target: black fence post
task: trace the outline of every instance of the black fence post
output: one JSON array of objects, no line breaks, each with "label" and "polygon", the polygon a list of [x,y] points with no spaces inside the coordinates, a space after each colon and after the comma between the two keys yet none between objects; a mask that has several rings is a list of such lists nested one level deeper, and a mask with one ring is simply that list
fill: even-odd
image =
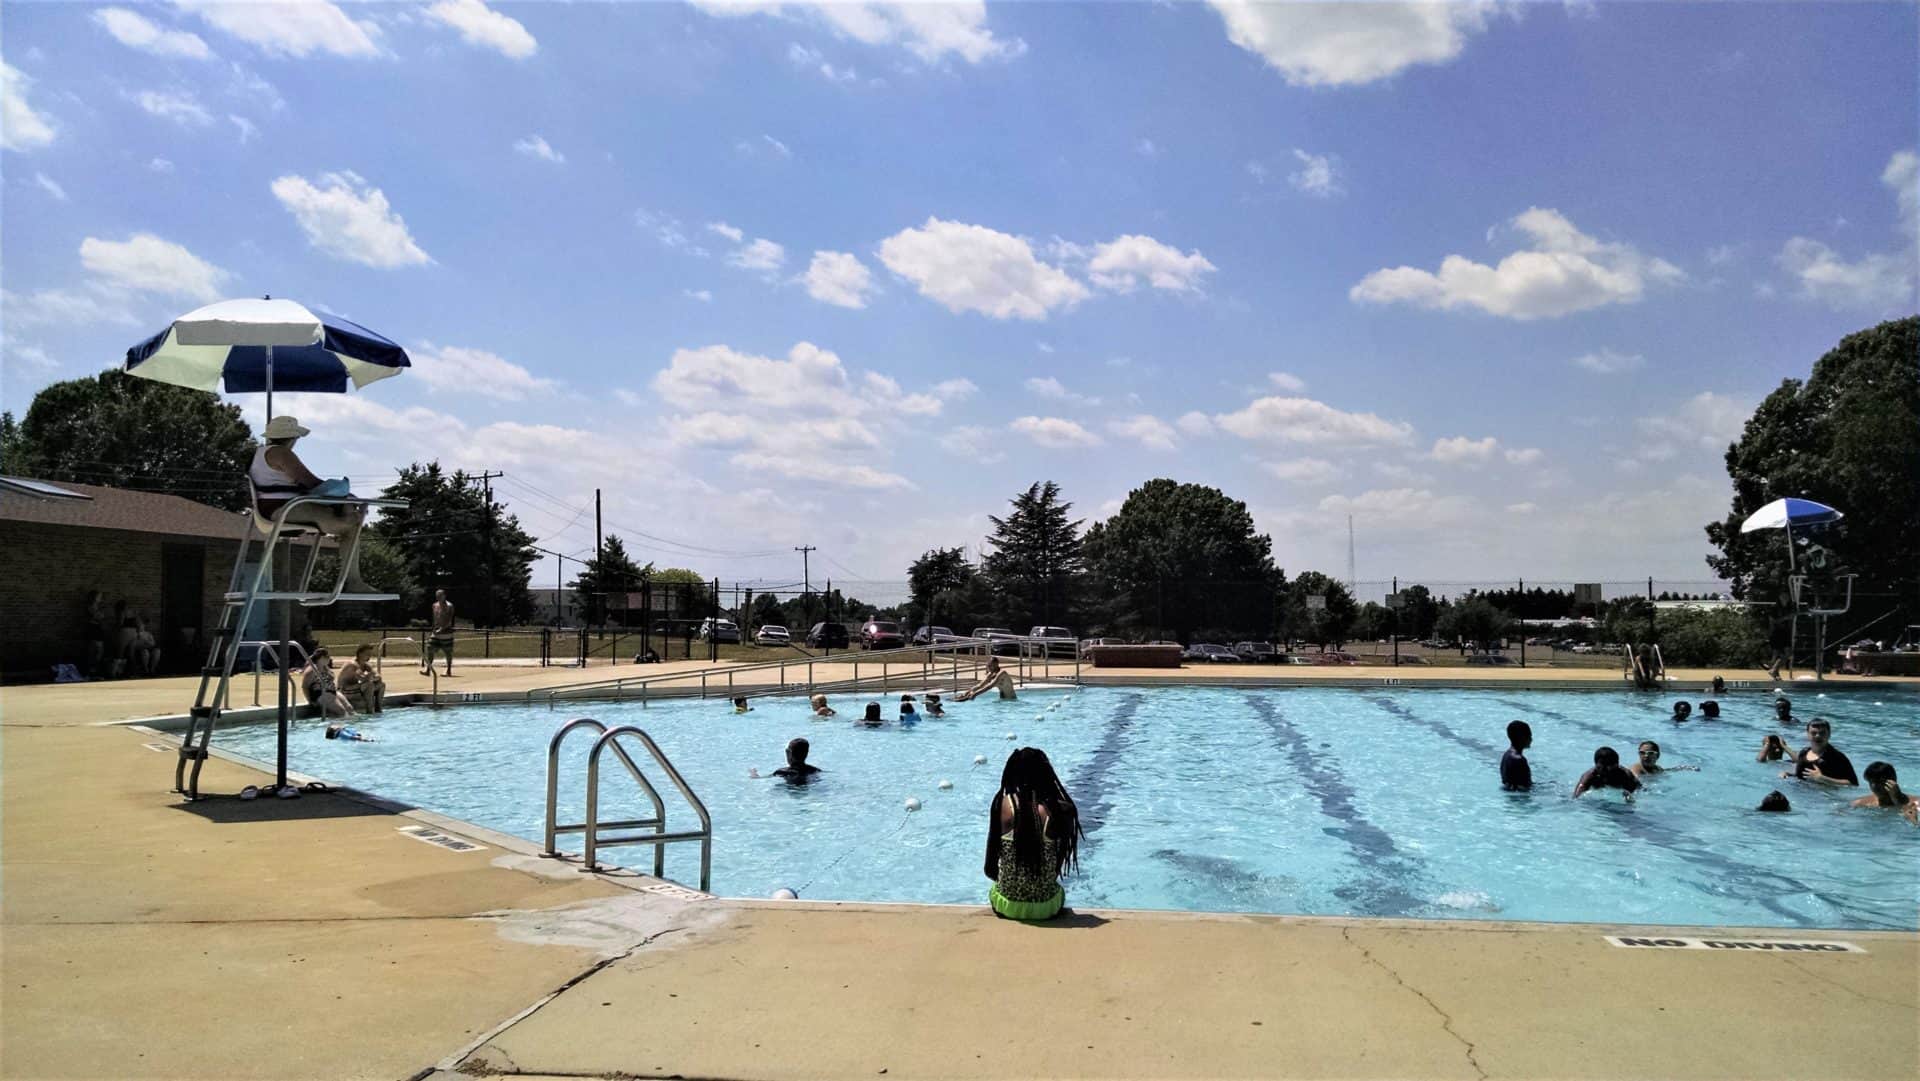
[{"label": "black fence post", "polygon": [[541,667],[546,667],[550,666],[552,636],[552,629],[544,626],[541,631],[540,659]]},{"label": "black fence post", "polygon": [[483,630],[483,658],[487,659],[491,659],[491,628]]}]

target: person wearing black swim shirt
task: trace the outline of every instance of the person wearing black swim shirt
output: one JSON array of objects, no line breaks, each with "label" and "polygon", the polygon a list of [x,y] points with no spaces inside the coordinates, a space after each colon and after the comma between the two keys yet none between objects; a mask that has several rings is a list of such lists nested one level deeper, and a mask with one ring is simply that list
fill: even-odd
[{"label": "person wearing black swim shirt", "polygon": [[1510,746],[1500,761],[1500,773],[1502,788],[1508,791],[1529,791],[1532,786],[1530,764],[1523,754],[1531,745],[1531,727],[1524,721],[1515,720],[1508,724],[1507,730]]},{"label": "person wearing black swim shirt", "polygon": [[771,772],[770,776],[784,779],[790,784],[805,784],[823,771],[805,762],[811,746],[805,738],[795,738],[789,742],[785,750],[787,765]]},{"label": "person wearing black swim shirt", "polygon": [[1580,777],[1573,792],[1573,798],[1578,798],[1587,791],[1602,788],[1619,788],[1628,799],[1641,787],[1640,781],[1626,769],[1621,767],[1617,751],[1610,747],[1602,746],[1593,753],[1594,766]]},{"label": "person wearing black swim shirt", "polygon": [[1904,793],[1899,786],[1895,769],[1891,764],[1883,761],[1876,761],[1869,764],[1864,773],[1867,784],[1871,791],[1869,795],[1853,800],[1850,805],[1854,807],[1873,807],[1894,809],[1911,823],[1920,827],[1920,800],[1916,800]]},{"label": "person wearing black swim shirt", "polygon": [[1816,717],[1807,724],[1808,745],[1795,756],[1795,768],[1789,772],[1783,772],[1781,776],[1831,785],[1858,786],[1858,778],[1847,756],[1830,743],[1830,723],[1824,719]]},{"label": "person wearing black swim shirt", "polygon": [[1720,719],[1720,707],[1716,700],[1708,699],[1700,703],[1699,712],[1702,719]]}]

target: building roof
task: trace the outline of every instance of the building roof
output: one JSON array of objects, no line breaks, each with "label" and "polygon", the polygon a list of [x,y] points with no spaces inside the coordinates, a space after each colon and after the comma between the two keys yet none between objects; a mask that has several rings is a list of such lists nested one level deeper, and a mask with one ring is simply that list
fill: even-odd
[{"label": "building roof", "polygon": [[16,521],[49,525],[169,535],[203,537],[234,541],[241,537],[240,515],[173,495],[75,483],[31,481],[20,478],[0,477],[0,521]]}]

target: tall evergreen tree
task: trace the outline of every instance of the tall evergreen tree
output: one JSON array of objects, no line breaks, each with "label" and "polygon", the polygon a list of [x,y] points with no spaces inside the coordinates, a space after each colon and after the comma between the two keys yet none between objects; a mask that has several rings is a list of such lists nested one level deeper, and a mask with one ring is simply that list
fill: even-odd
[{"label": "tall evergreen tree", "polygon": [[515,516],[503,514],[463,472],[445,473],[437,462],[408,465],[382,495],[409,500],[406,511],[385,512],[373,528],[405,567],[405,577],[429,600],[436,589],[446,589],[460,616],[484,623],[490,613],[495,624],[522,622],[531,618],[532,606],[528,586],[534,556],[533,538],[521,528]]},{"label": "tall evergreen tree", "polygon": [[605,624],[613,613],[625,611],[624,597],[610,601],[609,596],[639,592],[652,565],[642,568],[629,557],[621,540],[617,535],[607,535],[597,555],[584,561],[577,577],[571,584],[575,592],[577,610],[586,613],[588,622],[595,625]]},{"label": "tall evergreen tree", "polygon": [[1032,625],[1057,622],[1069,608],[1071,578],[1082,566],[1080,528],[1084,521],[1067,517],[1073,505],[1060,499],[1057,483],[1038,481],[1011,501],[1012,511],[1004,518],[989,516],[995,530],[989,541],[994,550],[984,558],[984,569],[1002,589],[1009,605],[1005,617],[1014,623]]}]

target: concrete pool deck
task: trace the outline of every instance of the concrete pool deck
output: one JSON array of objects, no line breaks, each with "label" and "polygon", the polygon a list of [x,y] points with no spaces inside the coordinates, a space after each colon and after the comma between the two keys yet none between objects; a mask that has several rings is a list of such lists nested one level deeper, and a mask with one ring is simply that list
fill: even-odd
[{"label": "concrete pool deck", "polygon": [[[180,712],[193,679],[0,689],[0,1077],[404,1078],[427,1075],[766,1078],[909,1077],[1458,1077],[1889,1078],[1920,1070],[1920,935],[1903,932],[1746,932],[1744,938],[1853,942],[1865,954],[1614,947],[1604,934],[1667,937],[1646,928],[1100,912],[1041,927],[1006,923],[977,908],[688,900],[682,890],[648,892],[524,855],[484,831],[453,828],[482,847],[454,852],[400,832],[417,821],[343,795],[247,804],[218,799],[185,806],[167,791],[174,755],[163,739],[100,721]],[[579,670],[470,669],[461,690],[523,690]],[[226,793],[263,778],[250,768],[215,759],[206,765],[205,790]],[[1230,677],[1221,669],[1159,672],[1181,683]]]}]

